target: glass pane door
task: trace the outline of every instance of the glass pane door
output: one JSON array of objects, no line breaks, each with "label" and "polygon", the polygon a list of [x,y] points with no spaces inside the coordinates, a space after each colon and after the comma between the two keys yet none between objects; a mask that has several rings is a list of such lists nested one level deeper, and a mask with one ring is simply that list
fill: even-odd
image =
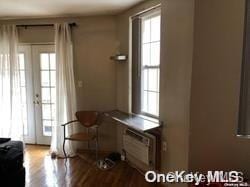
[{"label": "glass pane door", "polygon": [[36,142],[35,133],[35,119],[34,114],[33,93],[33,82],[32,75],[33,77],[32,69],[31,50],[31,46],[29,45],[25,45],[23,46],[19,46],[18,51],[18,58],[19,66],[20,80],[21,92],[22,112],[22,119],[23,125],[24,141],[27,143],[33,144]]},{"label": "glass pane door", "polygon": [[49,145],[51,140],[52,128],[55,122],[56,108],[56,62],[54,49],[54,45],[26,45],[22,46],[19,46],[19,52],[18,56],[20,79],[21,93],[22,111],[22,115],[24,139],[26,143],[35,144],[44,144]]},{"label": "glass pane door", "polygon": [[55,121],[56,109],[55,111],[56,105],[56,62],[54,49],[54,45],[43,45],[41,46],[36,46],[32,47],[33,58],[34,62],[34,79],[35,83],[34,86],[35,102],[36,124],[36,138],[38,144],[50,144],[52,129],[52,125],[54,125]]}]

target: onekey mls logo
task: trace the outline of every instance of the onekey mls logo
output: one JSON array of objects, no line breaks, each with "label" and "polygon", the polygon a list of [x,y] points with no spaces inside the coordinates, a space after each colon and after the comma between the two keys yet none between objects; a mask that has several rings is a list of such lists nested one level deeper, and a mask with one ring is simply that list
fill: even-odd
[{"label": "onekey mls logo", "polygon": [[223,183],[225,187],[226,186],[250,186],[248,183],[244,182],[243,174],[242,172],[234,171],[225,172],[223,171],[209,171],[205,174],[204,174],[197,172],[193,172],[179,171],[169,172],[165,174],[156,173],[155,171],[147,171],[145,174],[145,180],[150,183],[154,182],[163,183],[189,183],[193,184],[197,186],[201,184],[205,184],[208,186],[212,183]]}]

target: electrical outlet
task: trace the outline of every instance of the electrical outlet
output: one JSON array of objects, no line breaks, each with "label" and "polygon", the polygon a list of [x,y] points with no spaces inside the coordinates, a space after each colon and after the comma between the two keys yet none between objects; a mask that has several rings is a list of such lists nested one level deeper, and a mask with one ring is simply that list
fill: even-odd
[{"label": "electrical outlet", "polygon": [[163,141],[162,145],[162,149],[165,153],[167,150],[167,142],[165,141]]}]

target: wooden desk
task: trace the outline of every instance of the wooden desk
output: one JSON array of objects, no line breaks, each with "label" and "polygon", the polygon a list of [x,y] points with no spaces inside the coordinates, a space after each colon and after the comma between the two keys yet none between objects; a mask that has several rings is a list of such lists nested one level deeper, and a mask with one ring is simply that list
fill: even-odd
[{"label": "wooden desk", "polygon": [[141,132],[148,132],[154,129],[161,127],[161,123],[157,120],[152,119],[147,119],[138,115],[133,114],[129,114],[118,110],[112,110],[114,111],[105,112],[105,116],[111,117],[114,120],[121,123],[121,124],[125,125],[130,128],[134,129]]}]

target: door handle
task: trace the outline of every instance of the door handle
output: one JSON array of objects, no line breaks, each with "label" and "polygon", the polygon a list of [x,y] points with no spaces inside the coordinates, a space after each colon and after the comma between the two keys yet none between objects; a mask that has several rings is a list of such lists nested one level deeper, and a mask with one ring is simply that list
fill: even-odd
[{"label": "door handle", "polygon": [[38,101],[33,101],[33,104],[38,104],[39,106],[40,102]]},{"label": "door handle", "polygon": [[40,103],[38,99],[39,98],[39,94],[35,94],[35,98],[36,98],[33,102],[33,104],[38,104],[39,106]]}]

